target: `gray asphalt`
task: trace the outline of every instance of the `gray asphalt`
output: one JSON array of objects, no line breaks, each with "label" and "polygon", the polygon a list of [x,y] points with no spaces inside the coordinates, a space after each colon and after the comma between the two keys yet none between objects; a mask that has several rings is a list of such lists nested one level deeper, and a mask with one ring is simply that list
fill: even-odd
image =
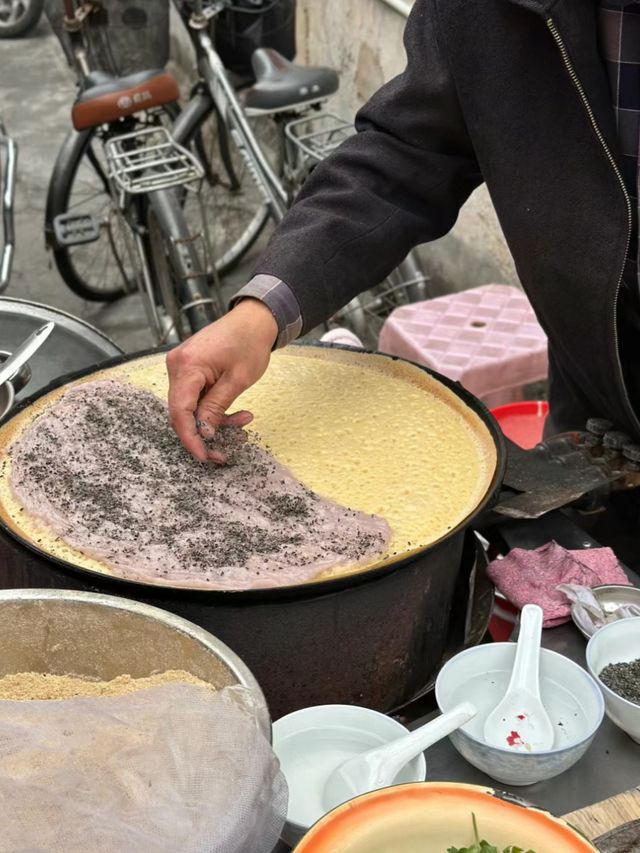
[{"label": "gray asphalt", "polygon": [[[33,33],[22,39],[0,41],[0,113],[11,136],[17,141],[19,148],[18,174],[15,206],[16,252],[11,283],[6,295],[41,302],[61,309],[80,317],[101,329],[127,351],[135,351],[153,345],[153,340],[147,326],[140,296],[133,294],[110,306],[85,302],[70,291],[60,277],[44,244],[43,223],[47,188],[56,154],[70,126],[70,108],[75,96],[75,82],[61,49],[44,18]],[[235,272],[232,280],[226,282],[225,290],[231,291],[243,283],[251,264],[249,257],[241,270]]]}]

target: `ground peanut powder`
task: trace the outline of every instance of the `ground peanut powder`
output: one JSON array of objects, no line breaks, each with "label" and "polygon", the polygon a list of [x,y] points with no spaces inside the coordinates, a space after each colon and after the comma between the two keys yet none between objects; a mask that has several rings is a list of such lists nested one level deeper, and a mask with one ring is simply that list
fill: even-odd
[{"label": "ground peanut powder", "polygon": [[124,674],[109,681],[92,680],[75,676],[30,672],[10,674],[0,678],[0,700],[59,700],[82,696],[118,696],[168,683],[179,682],[192,684],[214,690],[214,686],[184,670],[169,670],[147,677],[135,678],[128,674]]}]

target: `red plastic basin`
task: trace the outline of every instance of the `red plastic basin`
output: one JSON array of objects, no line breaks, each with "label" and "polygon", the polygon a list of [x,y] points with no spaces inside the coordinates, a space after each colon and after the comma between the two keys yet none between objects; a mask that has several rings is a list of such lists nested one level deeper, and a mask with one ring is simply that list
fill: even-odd
[{"label": "red plastic basin", "polygon": [[544,422],[549,409],[547,401],[520,401],[493,408],[492,413],[498,422],[504,434],[516,444],[525,449],[532,448],[542,440]]}]

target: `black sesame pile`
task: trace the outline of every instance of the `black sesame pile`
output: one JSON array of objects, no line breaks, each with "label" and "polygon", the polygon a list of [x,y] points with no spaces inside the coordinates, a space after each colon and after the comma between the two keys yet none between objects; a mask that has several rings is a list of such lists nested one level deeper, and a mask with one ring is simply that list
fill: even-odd
[{"label": "black sesame pile", "polygon": [[621,662],[608,665],[598,674],[603,683],[613,691],[625,699],[636,704],[640,705],[640,658],[629,662]]},{"label": "black sesame pile", "polygon": [[297,480],[264,449],[247,440],[244,431],[230,427],[220,429],[210,445],[228,454],[228,465],[196,462],[183,448],[168,423],[166,406],[153,394],[111,379],[79,385],[32,423],[11,450],[11,485],[25,512],[42,520],[64,541],[126,578],[183,587],[236,589],[285,585],[305,581],[330,568],[371,562],[384,551],[391,534],[385,520],[337,505],[316,495]]}]

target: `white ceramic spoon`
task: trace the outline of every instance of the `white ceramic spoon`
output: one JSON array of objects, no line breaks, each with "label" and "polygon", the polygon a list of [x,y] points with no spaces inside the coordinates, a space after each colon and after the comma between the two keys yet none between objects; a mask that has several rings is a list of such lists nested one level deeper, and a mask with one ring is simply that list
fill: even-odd
[{"label": "white ceramic spoon", "polygon": [[554,741],[554,728],[540,698],[539,671],[540,646],[543,612],[538,605],[529,604],[522,608],[520,630],[512,673],[505,695],[485,721],[484,738],[487,744],[520,752],[543,751],[552,749]]},{"label": "white ceramic spoon", "polygon": [[472,719],[477,713],[475,706],[468,702],[464,702],[414,731],[391,742],[367,751],[349,759],[338,766],[331,774],[325,784],[323,795],[323,804],[327,811],[359,795],[392,785],[393,781],[402,768],[412,759],[429,747]]}]

